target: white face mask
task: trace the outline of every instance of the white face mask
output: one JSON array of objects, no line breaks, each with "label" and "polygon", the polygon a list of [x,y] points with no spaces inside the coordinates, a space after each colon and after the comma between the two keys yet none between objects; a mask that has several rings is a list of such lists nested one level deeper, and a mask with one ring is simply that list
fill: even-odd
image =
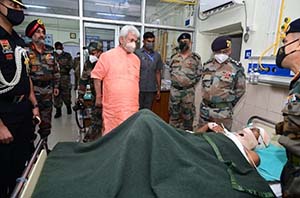
[{"label": "white face mask", "polygon": [[89,58],[90,62],[93,63],[99,60],[98,59],[96,56],[92,55],[90,55]]},{"label": "white face mask", "polygon": [[60,55],[60,53],[61,55],[63,51],[59,49],[55,51],[57,52],[56,53]]},{"label": "white face mask", "polygon": [[217,62],[221,64],[225,62],[229,57],[227,54],[215,54],[214,57]]},{"label": "white face mask", "polygon": [[129,53],[133,53],[135,51],[136,47],[136,43],[134,42],[129,42],[131,43],[126,43],[125,47],[124,45],[125,50]]}]

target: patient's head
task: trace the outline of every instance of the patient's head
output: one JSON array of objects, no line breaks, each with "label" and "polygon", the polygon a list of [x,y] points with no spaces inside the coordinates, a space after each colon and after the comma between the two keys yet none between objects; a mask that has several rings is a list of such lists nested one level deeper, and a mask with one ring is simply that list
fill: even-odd
[{"label": "patient's head", "polygon": [[249,150],[251,150],[255,148],[258,144],[258,142],[254,134],[250,128],[245,128],[235,133],[237,137],[244,147],[245,147]]},{"label": "patient's head", "polygon": [[268,134],[263,128],[259,127],[247,127],[235,133],[240,141],[247,149],[251,150],[255,148],[265,148],[269,145],[270,141],[270,138]]},{"label": "patient's head", "polygon": [[255,136],[258,142],[258,146],[257,144],[256,148],[265,148],[269,146],[270,142],[270,138],[269,134],[265,131],[266,130],[260,127],[250,127],[251,130]]}]

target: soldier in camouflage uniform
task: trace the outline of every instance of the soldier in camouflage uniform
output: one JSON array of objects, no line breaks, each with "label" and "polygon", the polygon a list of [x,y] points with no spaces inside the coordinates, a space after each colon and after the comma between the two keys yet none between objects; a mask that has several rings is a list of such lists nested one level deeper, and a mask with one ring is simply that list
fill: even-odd
[{"label": "soldier in camouflage uniform", "polygon": [[[86,85],[89,84],[91,88],[92,93],[94,97],[93,100],[93,104],[95,104],[95,97],[96,95],[93,81],[91,77],[91,72],[95,66],[98,60],[98,59],[103,51],[102,43],[98,42],[91,42],[88,47],[89,53],[89,59],[85,62],[83,72],[79,82],[78,99],[83,101],[83,97],[85,93],[86,89]],[[85,142],[92,141],[96,139],[101,136],[102,126],[102,107],[99,107],[94,105],[92,108],[91,123],[91,125],[84,139]]]},{"label": "soldier in camouflage uniform", "polygon": [[290,84],[289,90],[289,94],[285,103],[285,105],[282,111],[284,120],[276,125],[276,133],[281,135],[279,139],[279,143],[283,145],[286,149],[288,161],[285,165],[281,175],[281,184],[283,197],[300,197],[300,38],[300,18],[299,18],[290,23],[287,29],[286,36],[283,41],[284,45],[280,48],[278,50],[276,58],[276,65],[281,68],[287,68],[292,70],[295,74],[295,75]]},{"label": "soldier in camouflage uniform", "polygon": [[30,75],[33,83],[35,95],[38,102],[39,110],[40,110],[41,122],[38,132],[42,138],[46,137],[50,134],[51,130],[52,106],[53,106],[52,99],[52,95],[57,96],[59,93],[59,84],[60,76],[59,69],[54,57],[54,51],[53,47],[44,44],[45,42],[45,36],[46,30],[43,22],[39,19],[30,22],[25,31],[27,37],[32,38],[32,42],[29,45],[29,52],[28,52],[30,60]]},{"label": "soldier in camouflage uniform", "polygon": [[79,84],[80,74],[80,54],[79,51],[73,61],[74,65],[74,66],[73,70],[74,68],[75,80],[75,85],[74,90],[77,90]]},{"label": "soldier in camouflage uniform", "polygon": [[201,59],[199,55],[191,51],[191,47],[192,43],[190,34],[184,33],[179,36],[177,40],[179,45],[180,52],[174,55],[172,58],[170,66],[171,78],[171,83],[169,103],[169,110],[170,118],[169,122],[172,126],[183,129],[188,130],[192,130],[193,121],[195,112],[194,100],[195,96],[195,86],[201,78],[202,68]]},{"label": "soldier in camouflage uniform", "polygon": [[246,84],[245,79],[244,69],[241,64],[229,57],[231,53],[231,39],[227,36],[222,36],[215,39],[212,44],[212,50],[214,53],[214,58],[211,59],[203,65],[202,88],[202,94],[203,98],[200,107],[200,111],[199,128],[203,127],[207,122],[215,122],[219,124],[223,123],[226,128],[230,130],[232,126],[232,121],[233,109],[245,92],[245,88]]},{"label": "soldier in camouflage uniform", "polygon": [[63,51],[63,44],[60,42],[56,42],[55,45],[55,52],[54,54],[57,62],[58,62],[60,70],[60,80],[59,95],[54,97],[54,105],[56,109],[56,113],[54,117],[54,118],[58,118],[61,117],[62,113],[61,109],[64,102],[67,108],[67,113],[70,114],[72,113],[71,104],[71,86],[70,75],[70,71],[73,67],[73,59],[70,53]]}]

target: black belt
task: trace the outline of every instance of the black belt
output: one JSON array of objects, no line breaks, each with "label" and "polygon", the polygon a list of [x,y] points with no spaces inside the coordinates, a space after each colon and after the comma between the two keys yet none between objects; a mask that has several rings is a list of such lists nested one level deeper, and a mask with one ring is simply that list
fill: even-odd
[{"label": "black belt", "polygon": [[34,86],[45,88],[45,87],[52,86],[52,81],[35,81],[33,82]]},{"label": "black belt", "polygon": [[221,108],[232,107],[232,103],[230,102],[215,103],[211,103],[211,102],[204,99],[202,101],[203,104],[211,108]]},{"label": "black belt", "polygon": [[173,87],[179,90],[184,90],[189,89],[194,87],[194,85],[190,85],[186,87],[182,87],[174,85],[172,85]]},{"label": "black belt", "polygon": [[0,99],[0,103],[9,104],[16,104],[21,102],[25,100],[26,99],[28,98],[24,95],[20,95],[18,96],[6,96],[5,98],[1,97]]}]

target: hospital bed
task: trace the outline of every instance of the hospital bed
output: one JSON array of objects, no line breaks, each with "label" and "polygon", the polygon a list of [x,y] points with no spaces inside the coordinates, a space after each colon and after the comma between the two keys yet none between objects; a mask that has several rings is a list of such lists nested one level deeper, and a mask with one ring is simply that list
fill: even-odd
[{"label": "hospital bed", "polygon": [[[13,198],[18,197],[24,198],[31,197],[32,193],[33,193],[39,177],[47,157],[47,146],[45,142],[45,140],[40,140],[35,151],[22,176],[18,179],[18,183],[14,191],[12,196]],[[274,125],[275,127],[275,122],[258,116],[254,116],[250,118],[249,119],[247,123],[249,125],[253,125],[262,127],[266,128],[264,129],[269,132],[272,138],[272,142],[276,144],[277,138],[275,134]],[[273,191],[276,195],[277,197],[281,197],[281,193],[280,184],[277,182],[271,182],[270,185]]]},{"label": "hospital bed", "polygon": [[36,185],[41,172],[45,161],[47,157],[48,147],[45,139],[41,139],[38,143],[32,157],[28,163],[21,177],[17,179],[17,183],[15,188],[11,196],[11,198],[15,198],[19,197],[23,198],[27,198],[31,197],[32,194]]},{"label": "hospital bed", "polygon": [[[248,119],[247,124],[249,126],[255,126],[264,128],[267,133],[268,131],[268,133],[271,138],[271,144],[275,145],[275,146],[283,148],[278,142],[278,139],[280,135],[277,135],[275,129],[276,122],[273,121],[259,116],[253,116]],[[269,181],[269,184],[272,189],[274,193],[277,197],[281,197],[282,195],[280,181],[276,180],[272,181]]]}]

